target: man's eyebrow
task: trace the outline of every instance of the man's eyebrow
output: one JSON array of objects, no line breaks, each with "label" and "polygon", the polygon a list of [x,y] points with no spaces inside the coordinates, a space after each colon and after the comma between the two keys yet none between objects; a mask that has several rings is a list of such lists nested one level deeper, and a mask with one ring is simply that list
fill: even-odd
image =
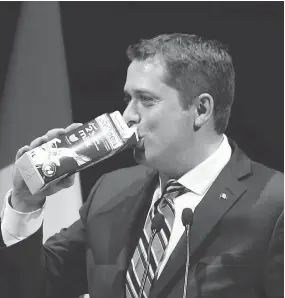
[{"label": "man's eyebrow", "polygon": [[[159,96],[152,92],[147,90],[134,90],[135,97],[136,96],[138,96],[147,95],[154,98],[159,98]],[[130,94],[128,93],[127,93],[128,95]]]}]

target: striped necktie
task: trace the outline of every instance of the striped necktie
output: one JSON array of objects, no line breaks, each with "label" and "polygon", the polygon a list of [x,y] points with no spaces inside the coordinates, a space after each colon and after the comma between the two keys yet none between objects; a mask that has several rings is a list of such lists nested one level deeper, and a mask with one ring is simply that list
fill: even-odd
[{"label": "striped necktie", "polygon": [[126,279],[126,298],[138,298],[143,277],[144,271],[147,265],[147,252],[152,231],[151,230],[151,223],[153,218],[158,212],[164,215],[164,221],[162,229],[154,236],[150,254],[150,262],[149,271],[147,276],[143,294],[142,297],[147,298],[156,275],[158,267],[163,258],[165,250],[168,244],[174,220],[175,213],[174,208],[173,199],[185,192],[186,188],[173,179],[172,179],[167,182],[160,198],[155,203],[151,209],[147,217],[143,231],[136,248],[127,272]]}]

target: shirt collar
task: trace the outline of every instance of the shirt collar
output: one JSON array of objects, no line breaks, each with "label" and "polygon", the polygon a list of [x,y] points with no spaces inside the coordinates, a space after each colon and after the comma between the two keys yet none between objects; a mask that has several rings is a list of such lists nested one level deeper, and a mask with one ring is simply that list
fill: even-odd
[{"label": "shirt collar", "polygon": [[[183,176],[177,181],[187,188],[198,195],[204,195],[215,180],[224,167],[228,162],[231,156],[231,148],[227,139],[226,135],[223,135],[223,140],[222,142],[216,151],[201,163],[191,170],[183,175]],[[159,189],[161,194],[161,182],[159,178],[160,185]]]}]

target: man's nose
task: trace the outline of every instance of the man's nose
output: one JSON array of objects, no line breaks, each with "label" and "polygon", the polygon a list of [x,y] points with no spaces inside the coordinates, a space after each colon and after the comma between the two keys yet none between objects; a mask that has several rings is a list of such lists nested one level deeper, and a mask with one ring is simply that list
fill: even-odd
[{"label": "man's nose", "polygon": [[136,104],[135,104],[134,100],[131,100],[128,104],[126,108],[123,113],[123,117],[125,121],[128,125],[130,127],[138,123],[140,119],[139,114],[137,110]]}]

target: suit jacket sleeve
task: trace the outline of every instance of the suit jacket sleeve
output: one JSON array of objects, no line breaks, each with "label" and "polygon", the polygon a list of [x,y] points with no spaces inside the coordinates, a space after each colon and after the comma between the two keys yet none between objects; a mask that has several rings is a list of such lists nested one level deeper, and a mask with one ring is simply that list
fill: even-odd
[{"label": "suit jacket sleeve", "polygon": [[[282,208],[281,212],[276,221],[269,242],[267,252],[265,258],[263,277],[262,281],[265,294],[265,297],[272,298],[279,298],[284,297],[284,209]],[[276,201],[282,202],[283,207],[284,193],[284,185],[283,174],[277,173],[273,182],[268,190],[268,194],[270,198],[272,205]]]},{"label": "suit jacket sleeve", "polygon": [[272,235],[271,241],[270,241],[265,263],[264,284],[265,291],[266,293],[266,297],[273,298],[279,298],[284,297],[284,213],[283,210],[278,219]]},{"label": "suit jacket sleeve", "polygon": [[86,203],[81,207],[80,211],[81,219],[77,221],[68,228],[62,230],[47,240],[44,246],[42,243],[42,228],[29,237],[11,246],[6,247],[0,234],[0,297],[7,298],[74,298],[78,298],[80,294],[88,293],[87,284],[85,252],[86,248],[84,222],[88,212],[89,206],[101,180],[100,178],[93,188]]}]

